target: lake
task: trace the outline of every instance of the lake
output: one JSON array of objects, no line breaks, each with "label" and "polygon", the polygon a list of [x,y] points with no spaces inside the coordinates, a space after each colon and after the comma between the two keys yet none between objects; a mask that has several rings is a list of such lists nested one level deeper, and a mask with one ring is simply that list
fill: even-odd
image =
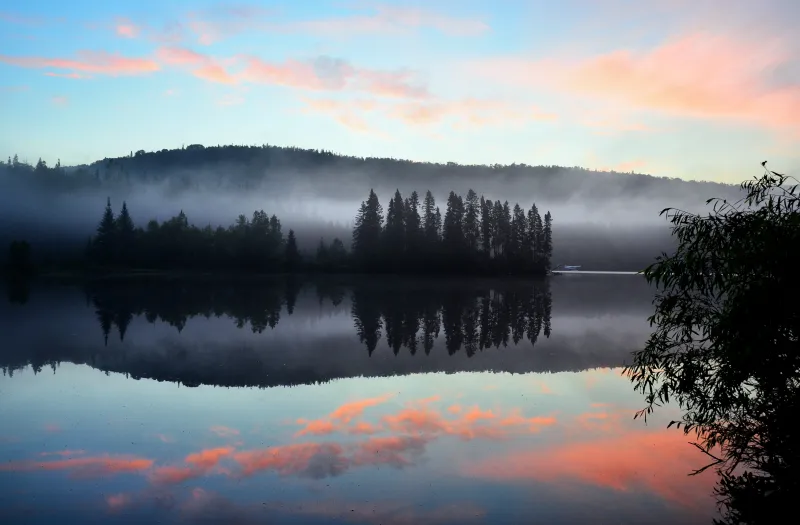
[{"label": "lake", "polygon": [[665,426],[679,412],[666,407],[646,423],[631,418],[644,402],[620,371],[648,337],[653,291],[639,275],[566,275],[538,281],[328,277],[310,282],[277,279],[235,284],[145,280],[128,284],[44,285],[9,290],[0,312],[0,523],[320,523],[412,524],[519,523],[710,524],[717,511],[711,492],[716,479],[712,472],[687,477],[705,461],[681,432]]}]

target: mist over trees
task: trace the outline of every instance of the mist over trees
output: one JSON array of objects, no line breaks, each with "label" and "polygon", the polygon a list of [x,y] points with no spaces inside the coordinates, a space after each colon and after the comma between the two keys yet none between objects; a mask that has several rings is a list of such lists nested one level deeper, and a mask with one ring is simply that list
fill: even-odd
[{"label": "mist over trees", "polygon": [[488,200],[469,189],[466,200],[450,191],[444,217],[429,190],[422,204],[416,191],[404,199],[398,189],[388,204],[385,215],[376,193],[372,190],[362,203],[355,218],[352,234],[352,251],[348,252],[343,242],[337,238],[328,243],[321,238],[315,254],[304,257],[299,249],[293,229],[284,237],[281,220],[258,209],[249,217],[240,214],[233,225],[201,228],[191,224],[183,211],[166,221],[150,220],[144,228],[135,226],[125,201],[116,217],[109,197],[95,233],[87,242],[86,259],[92,268],[227,271],[243,271],[257,273],[308,271],[343,272],[348,271],[416,273],[544,274],[550,269],[553,246],[551,213],[546,212],[543,219],[534,203],[526,213],[517,203],[513,208],[506,202]]},{"label": "mist over trees", "polygon": [[[469,187],[489,201],[543,202],[559,219],[559,227],[553,234],[553,256],[558,262],[583,265],[588,269],[640,270],[660,253],[675,247],[667,228],[657,220],[657,212],[665,206],[678,204],[687,209],[713,195],[737,197],[738,188],[717,183],[684,181],[639,174],[595,171],[575,167],[512,165],[471,166],[345,156],[324,151],[270,146],[190,146],[184,148],[154,152],[134,151],[123,157],[107,158],[82,166],[49,165],[43,160],[32,163],[13,155],[0,162],[0,244],[6,247],[11,240],[26,239],[33,247],[33,254],[40,264],[54,258],[83,258],[86,240],[96,226],[95,202],[110,196],[116,202],[127,201],[133,220],[142,225],[153,219],[163,222],[171,218],[164,211],[183,209],[196,224],[227,227],[233,210],[271,208],[281,219],[284,229],[294,229],[299,252],[316,251],[321,236],[327,246],[337,237],[349,251],[354,206],[358,206],[365,188],[372,188],[386,205],[396,190],[409,197],[414,189],[427,188],[440,201],[442,217],[450,190],[464,196],[464,207],[473,210],[466,225],[468,246],[475,242],[474,210],[483,208],[466,194]],[[424,195],[419,194],[420,216],[424,216]],[[39,213],[45,200],[50,213]]]}]

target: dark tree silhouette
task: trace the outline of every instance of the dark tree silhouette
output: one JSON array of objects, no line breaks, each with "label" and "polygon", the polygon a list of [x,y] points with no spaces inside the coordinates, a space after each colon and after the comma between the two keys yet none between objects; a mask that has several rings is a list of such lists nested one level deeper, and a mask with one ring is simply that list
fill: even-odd
[{"label": "dark tree silhouette", "polygon": [[290,229],[287,237],[285,253],[285,260],[288,272],[298,269],[300,267],[301,259],[300,253],[299,253],[295,236],[294,231]]},{"label": "dark tree silhouette", "polygon": [[655,328],[644,349],[634,354],[633,363],[624,370],[638,391],[645,395],[646,407],[636,415],[645,417],[657,407],[672,400],[684,411],[680,421],[669,423],[695,435],[696,446],[710,457],[710,465],[722,475],[717,490],[723,512],[723,523],[740,524],[778,523],[793,515],[800,492],[800,440],[795,419],[800,411],[800,341],[797,264],[800,259],[800,192],[797,185],[788,186],[788,177],[768,170],[761,178],[741,184],[747,198],[735,203],[714,199],[713,213],[697,215],[674,209],[664,209],[679,244],[673,256],[665,254],[645,270],[646,279],[660,288],[651,322]]}]

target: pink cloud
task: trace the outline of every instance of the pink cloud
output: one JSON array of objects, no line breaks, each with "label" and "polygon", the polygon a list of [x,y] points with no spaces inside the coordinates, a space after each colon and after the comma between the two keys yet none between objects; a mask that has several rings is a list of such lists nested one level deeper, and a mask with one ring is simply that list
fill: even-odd
[{"label": "pink cloud", "polygon": [[657,494],[662,498],[688,507],[712,507],[714,502],[710,495],[716,480],[711,470],[695,478],[687,475],[702,464],[704,459],[699,452],[688,444],[688,438],[680,432],[654,432],[628,431],[614,437],[555,445],[538,451],[513,452],[466,466],[463,473],[470,476],[501,481],[535,480],[550,483],[573,483],[594,485],[621,492],[648,491]]},{"label": "pink cloud", "polygon": [[176,484],[182,483],[188,480],[204,476],[211,472],[223,458],[230,456],[234,451],[234,447],[217,447],[219,448],[207,449],[188,455],[184,460],[185,465],[173,466],[167,466],[156,468],[150,475],[150,479],[155,485]]},{"label": "pink cloud", "polygon": [[65,96],[54,96],[51,98],[51,102],[55,105],[60,107],[64,107],[68,105],[69,103],[69,98]]},{"label": "pink cloud", "polygon": [[106,502],[109,508],[113,511],[118,511],[131,505],[132,499],[130,495],[122,493],[118,494],[112,495],[106,497]]},{"label": "pink cloud", "polygon": [[[329,414],[326,418],[315,420],[298,419],[297,423],[305,426],[295,434],[298,436],[307,435],[323,435],[332,433],[343,429],[356,418],[360,417],[366,409],[382,404],[389,400],[393,396],[390,394],[386,394],[378,397],[362,399],[346,403],[340,406]],[[362,430],[368,428],[361,426]]]},{"label": "pink cloud", "polygon": [[67,470],[77,477],[92,477],[109,476],[122,473],[131,473],[144,471],[150,469],[153,464],[153,460],[129,456],[98,456],[96,457],[85,457],[73,458],[51,461],[23,461],[0,464],[0,471],[46,471]]},{"label": "pink cloud", "polygon": [[62,431],[62,428],[57,424],[51,423],[49,424],[45,424],[44,426],[44,430],[49,433],[58,433]]},{"label": "pink cloud", "polygon": [[246,57],[246,66],[241,75],[242,79],[249,82],[278,85],[314,91],[339,91],[343,90],[362,91],[381,97],[423,99],[431,96],[426,87],[414,82],[414,73],[408,70],[396,71],[382,71],[355,67],[345,60],[324,56],[320,56],[312,60],[306,61],[288,60],[282,63],[270,63],[254,57]]},{"label": "pink cloud", "polygon": [[550,122],[558,120],[558,115],[542,111],[534,106],[521,107],[502,101],[467,99],[455,101],[409,101],[393,102],[381,100],[350,100],[314,99],[302,98],[306,112],[328,113],[338,120],[345,116],[363,119],[360,115],[371,113],[377,113],[386,118],[398,121],[408,126],[419,127],[433,126],[448,123],[455,129],[465,130],[491,126],[521,125],[533,121]]},{"label": "pink cloud", "polygon": [[141,30],[138,26],[134,24],[129,20],[124,18],[119,20],[115,26],[115,33],[119,36],[123,38],[133,39],[139,36]]},{"label": "pink cloud", "polygon": [[531,61],[511,59],[469,64],[471,69],[495,80],[504,80],[523,85],[568,90],[575,94],[633,109],[658,111],[664,114],[698,118],[749,121],[763,126],[796,128],[800,119],[800,86],[795,82],[776,82],[771,76],[771,71],[791,64],[794,59],[788,44],[776,37],[755,39],[702,32],[696,32],[671,38],[646,51],[621,49],[609,53],[577,59],[568,59]]},{"label": "pink cloud", "polygon": [[478,36],[491,30],[487,23],[477,18],[466,18],[447,15],[439,12],[420,8],[382,4],[375,4],[370,10],[372,14],[359,14],[295,23],[276,28],[292,31],[298,31],[339,36],[349,36],[359,34],[369,34],[386,35],[409,34],[418,29],[430,28],[450,36]]},{"label": "pink cloud", "polygon": [[0,62],[22,67],[42,69],[46,68],[70,70],[74,72],[90,73],[113,76],[132,75],[151,73],[160,69],[156,62],[149,59],[124,57],[120,55],[103,52],[82,51],[77,54],[78,59],[70,59],[35,57],[14,57],[6,55],[0,55]]},{"label": "pink cloud", "polygon": [[86,79],[91,78],[91,76],[85,75],[78,73],[65,73],[45,72],[44,75],[46,76],[62,78],[75,79]]}]

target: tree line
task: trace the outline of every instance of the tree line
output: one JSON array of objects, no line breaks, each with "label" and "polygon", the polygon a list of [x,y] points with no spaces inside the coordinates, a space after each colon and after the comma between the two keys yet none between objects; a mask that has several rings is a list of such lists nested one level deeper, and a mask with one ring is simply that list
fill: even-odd
[{"label": "tree line", "polygon": [[[486,349],[519,344],[525,338],[534,346],[540,335],[550,338],[552,299],[547,280],[531,284],[490,289],[482,286],[430,287],[420,283],[391,288],[392,294],[362,283],[346,286],[318,281],[315,285],[317,300],[339,306],[349,295],[356,332],[371,357],[382,339],[396,356],[404,348],[413,355],[419,350],[429,355],[442,331],[449,356],[464,349],[468,357]],[[230,317],[239,329],[249,328],[254,334],[276,328],[282,315],[292,315],[303,286],[303,281],[290,278],[253,289],[206,285],[166,287],[162,283],[146,281],[135,286],[112,287],[88,283],[83,290],[94,308],[106,344],[115,327],[120,340],[124,340],[128,327],[135,316],[143,316],[149,323],[162,322],[182,331],[191,317]]]},{"label": "tree line", "polygon": [[300,254],[293,229],[284,237],[281,222],[276,216],[257,209],[250,218],[240,214],[234,224],[226,228],[208,225],[202,228],[192,225],[183,211],[162,223],[151,219],[144,228],[135,226],[125,201],[118,215],[114,213],[109,198],[95,234],[87,241],[86,256],[91,266],[96,268],[228,271],[264,273],[317,271],[321,272],[426,273],[543,274],[550,269],[552,250],[552,215],[548,212],[542,217],[534,203],[526,213],[517,203],[513,208],[506,202],[488,200],[469,189],[465,199],[451,191],[443,215],[429,190],[421,203],[417,191],[404,199],[398,190],[390,201],[385,215],[376,193],[372,189],[356,215],[350,252],[338,237],[328,242],[322,238],[314,254]]}]

